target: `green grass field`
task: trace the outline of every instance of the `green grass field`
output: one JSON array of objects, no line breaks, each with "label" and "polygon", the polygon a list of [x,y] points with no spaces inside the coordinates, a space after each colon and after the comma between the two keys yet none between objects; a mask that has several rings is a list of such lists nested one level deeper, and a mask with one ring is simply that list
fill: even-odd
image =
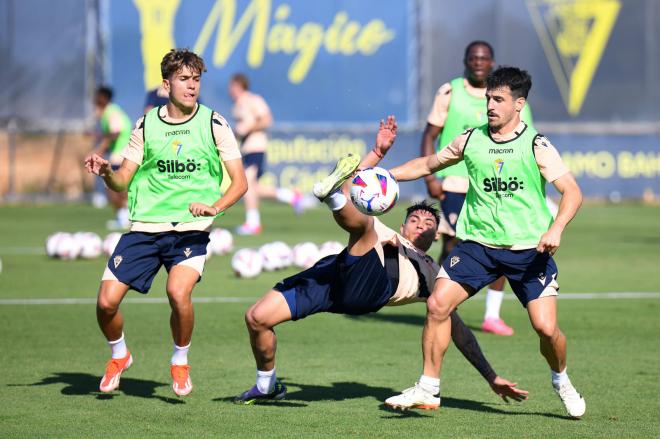
[{"label": "green grass field", "polygon": [[[498,372],[531,392],[529,401],[505,405],[454,348],[450,348],[442,376],[442,408],[436,412],[393,412],[383,407],[382,400],[413,384],[421,370],[420,336],[426,308],[422,304],[390,309],[358,318],[323,314],[279,327],[278,374],[290,388],[287,400],[266,405],[236,406],[230,400],[254,383],[254,365],[243,321],[244,309],[282,277],[295,270],[263,274],[255,280],[237,280],[230,271],[228,256],[212,258],[193,296],[237,298],[233,303],[197,303],[196,326],[190,357],[195,391],[187,398],[176,398],[170,388],[169,359],[171,352],[168,304],[126,303],[122,307],[126,320],[125,334],[136,363],[122,378],[120,391],[110,395],[99,394],[98,385],[109,351],[95,321],[94,304],[8,305],[0,302],[1,361],[0,390],[0,437],[544,437],[658,437],[660,433],[660,299],[559,300],[560,324],[569,341],[569,375],[587,401],[587,413],[581,421],[568,420],[560,402],[551,389],[548,369],[538,351],[538,342],[519,303],[505,300],[502,313],[517,333],[508,339],[476,332],[485,354]],[[620,206],[585,206],[565,234],[557,258],[562,292],[660,292],[660,207]],[[0,207],[0,256],[4,265],[0,278],[0,300],[38,298],[94,298],[106,259],[67,262],[48,259],[42,251],[46,236],[55,231],[91,230],[101,234],[111,212],[75,205],[52,207]],[[238,248],[278,240],[289,243],[346,239],[324,208],[296,218],[286,205],[264,205],[265,231],[260,237],[235,237]],[[460,307],[464,321],[475,329],[480,325],[484,304],[479,296]],[[240,206],[215,223],[232,229],[243,220]],[[164,277],[161,272],[148,297],[164,298]],[[402,219],[403,204],[384,218],[384,222],[395,227]],[[141,297],[133,291],[128,297]]]}]

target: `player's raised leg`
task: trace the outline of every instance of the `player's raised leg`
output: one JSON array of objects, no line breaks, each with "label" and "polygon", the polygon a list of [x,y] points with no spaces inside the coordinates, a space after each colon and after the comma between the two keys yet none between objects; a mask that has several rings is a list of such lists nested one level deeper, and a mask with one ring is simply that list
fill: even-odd
[{"label": "player's raised leg", "polygon": [[562,401],[569,415],[576,418],[582,417],[586,410],[586,404],[584,398],[580,395],[572,384],[567,374],[566,367],[566,338],[557,325],[556,295],[536,299],[529,302],[527,306],[530,322],[540,338],[540,350],[551,369],[552,383],[554,389]]},{"label": "player's raised leg", "polygon": [[179,264],[171,268],[168,278],[166,289],[171,308],[170,326],[174,343],[173,354],[171,360],[171,373],[173,381],[172,390],[179,396],[184,396],[190,393],[193,388],[189,371],[188,356],[194,324],[194,312],[191,297],[193,288],[200,276],[199,272],[190,266]]},{"label": "player's raised leg", "polygon": [[130,286],[116,280],[103,280],[100,287],[97,299],[97,320],[100,328],[106,338],[111,349],[111,358],[107,363],[105,372],[100,383],[100,390],[103,392],[110,392],[116,390],[119,385],[121,374],[132,365],[132,357],[127,348],[123,332],[123,316],[119,310],[119,306]]},{"label": "player's raised leg", "polygon": [[432,295],[427,300],[427,315],[422,338],[423,360],[423,373],[418,382],[412,387],[405,390],[400,394],[386,399],[385,404],[393,408],[408,409],[414,408],[425,409],[437,409],[440,405],[440,374],[444,355],[451,340],[451,323],[450,314],[457,306],[469,297],[468,293],[462,285],[447,278],[437,278]]},{"label": "player's raised leg", "polygon": [[[276,400],[284,398],[287,387],[277,380],[275,365],[275,359],[277,343],[277,339],[274,326],[292,319],[291,308],[282,292],[273,289],[267,293],[257,302],[249,308],[245,315],[245,320],[256,365],[256,384],[251,388],[235,398],[234,402],[238,404],[251,404],[259,400]],[[293,296],[290,300],[296,300]]]}]

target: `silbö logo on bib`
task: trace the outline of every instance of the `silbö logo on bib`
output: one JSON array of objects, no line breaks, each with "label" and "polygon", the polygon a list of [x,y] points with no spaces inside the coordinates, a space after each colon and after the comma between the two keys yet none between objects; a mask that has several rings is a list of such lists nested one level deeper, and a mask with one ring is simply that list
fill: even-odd
[{"label": "silb\u00f6 logo on bib", "polygon": [[167,160],[159,160],[156,162],[157,168],[160,173],[166,173],[168,174],[167,178],[171,180],[183,180],[190,179],[192,173],[201,170],[201,164],[197,162],[193,159],[179,160],[179,157],[183,148],[183,144],[179,140],[174,140],[171,145],[173,153],[176,158]]},{"label": "silb\u00f6 logo on bib", "polygon": [[[514,196],[513,192],[524,189],[524,182],[516,177],[510,177],[506,179],[498,177],[493,177],[491,178],[484,178],[483,183],[483,189],[486,193],[495,192],[495,196],[498,198],[511,198]],[[497,174],[500,175],[504,167],[504,160],[498,158],[494,163]]]}]

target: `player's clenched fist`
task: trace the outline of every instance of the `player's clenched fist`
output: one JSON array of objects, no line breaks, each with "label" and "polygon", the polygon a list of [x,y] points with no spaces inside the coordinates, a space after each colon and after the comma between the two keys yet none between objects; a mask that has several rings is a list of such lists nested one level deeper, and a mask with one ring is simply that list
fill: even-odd
[{"label": "player's clenched fist", "polygon": [[537,251],[542,253],[545,252],[549,253],[551,256],[555,254],[560,245],[561,236],[561,232],[552,228],[551,227],[548,231],[541,236],[539,243],[537,246]]},{"label": "player's clenched fist", "polygon": [[196,217],[203,216],[211,217],[216,216],[219,212],[217,208],[212,206],[207,205],[203,203],[193,202],[195,203],[190,203],[189,207],[189,211]]},{"label": "player's clenched fist", "polygon": [[86,158],[84,162],[85,166],[88,172],[102,177],[108,175],[111,171],[111,166],[108,160],[103,159],[103,158],[96,154],[92,154]]}]

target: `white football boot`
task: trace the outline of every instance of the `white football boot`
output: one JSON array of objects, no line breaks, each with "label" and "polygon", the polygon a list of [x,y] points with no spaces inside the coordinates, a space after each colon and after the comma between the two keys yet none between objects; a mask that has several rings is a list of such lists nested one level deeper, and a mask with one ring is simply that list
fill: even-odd
[{"label": "white football boot", "polygon": [[428,410],[437,410],[440,406],[440,402],[441,400],[439,396],[435,396],[421,387],[420,383],[414,384],[416,385],[405,390],[400,394],[389,398],[385,401],[386,405],[395,409],[407,410],[414,408]]},{"label": "white football boot", "polygon": [[569,381],[557,387],[553,387],[558,396],[559,396],[565,407],[569,416],[575,418],[579,418],[584,415],[586,408],[586,403],[583,397],[577,391],[570,381]]}]

